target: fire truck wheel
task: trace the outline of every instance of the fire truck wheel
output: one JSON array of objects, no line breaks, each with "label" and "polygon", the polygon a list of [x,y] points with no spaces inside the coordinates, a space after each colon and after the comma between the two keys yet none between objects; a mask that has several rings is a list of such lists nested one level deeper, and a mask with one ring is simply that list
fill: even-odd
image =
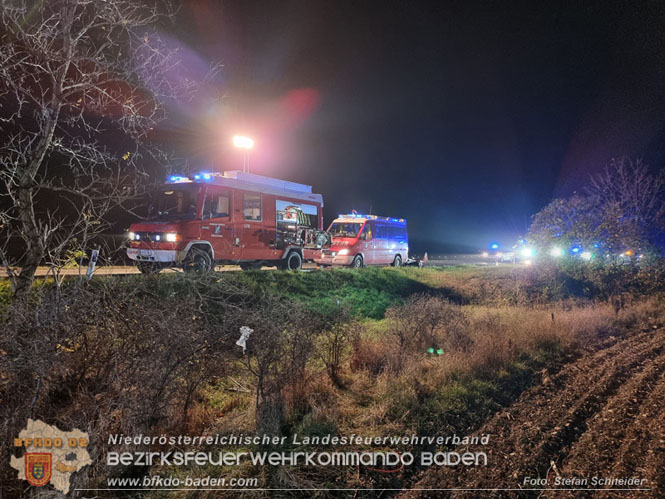
[{"label": "fire truck wheel", "polygon": [[212,270],[212,262],[210,254],[205,249],[198,247],[192,247],[189,251],[183,263],[183,270],[186,272],[204,272]]},{"label": "fire truck wheel", "polygon": [[351,264],[351,267],[356,268],[361,268],[364,266],[363,257],[360,255],[356,255]]},{"label": "fire truck wheel", "polygon": [[402,260],[400,255],[396,255],[392,264],[393,267],[400,267],[402,264]]},{"label": "fire truck wheel", "polygon": [[302,258],[297,251],[291,251],[287,256],[285,260],[283,265],[283,269],[296,271],[301,269],[302,265]]}]

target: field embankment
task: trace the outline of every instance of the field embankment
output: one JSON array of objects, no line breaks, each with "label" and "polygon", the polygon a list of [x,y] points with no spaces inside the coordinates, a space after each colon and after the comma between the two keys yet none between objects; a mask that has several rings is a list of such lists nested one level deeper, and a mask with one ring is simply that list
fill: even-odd
[{"label": "field embankment", "polygon": [[[646,387],[660,393],[662,354],[657,350],[664,305],[645,269],[630,269],[621,288],[604,274],[506,266],[485,268],[340,270],[303,273],[276,272],[214,273],[200,276],[182,275],[103,277],[88,284],[69,281],[59,289],[47,283],[38,285],[31,300],[15,304],[5,293],[0,310],[6,328],[0,337],[0,385],[2,432],[9,442],[29,417],[90,432],[93,464],[76,476],[77,484],[102,485],[108,475],[139,476],[160,469],[108,468],[104,463],[108,434],[238,434],[267,433],[287,436],[358,435],[467,435],[477,431],[492,432],[496,455],[508,454],[516,466],[543,468],[552,454],[566,470],[584,469],[585,441],[603,442],[609,453],[611,436],[603,430],[642,418],[647,428],[656,430],[648,415],[661,407]],[[228,476],[257,477],[266,488],[358,488],[358,497],[373,496],[362,489],[413,487],[414,483],[445,484],[458,475],[413,467],[392,474],[366,467],[244,467],[220,469],[189,467],[176,472],[193,476],[222,473]],[[495,482],[507,465],[494,462],[489,476],[469,476],[469,482]],[[21,495],[23,485],[3,471],[5,493]],[[245,351],[236,345],[241,325],[254,329]],[[632,440],[625,438],[625,452],[657,451],[649,442],[631,451]],[[628,457],[620,457],[606,466],[629,466]],[[402,451],[442,450],[408,445]],[[538,439],[540,425],[550,433]],[[0,458],[8,461],[5,447]]]}]

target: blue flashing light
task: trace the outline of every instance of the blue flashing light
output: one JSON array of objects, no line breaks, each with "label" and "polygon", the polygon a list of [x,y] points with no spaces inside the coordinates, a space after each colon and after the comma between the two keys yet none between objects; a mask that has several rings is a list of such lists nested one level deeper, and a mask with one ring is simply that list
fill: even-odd
[{"label": "blue flashing light", "polygon": [[406,220],[402,218],[397,218],[385,217],[374,215],[365,214],[357,213],[352,213],[348,214],[338,214],[338,218],[360,218],[367,219],[388,221],[394,223],[401,224],[405,224]]},{"label": "blue flashing light", "polygon": [[198,181],[202,180],[207,181],[211,180],[213,178],[213,174],[206,172],[201,172],[194,175],[194,179]]},{"label": "blue flashing light", "polygon": [[491,249],[497,249],[499,248],[499,244],[497,243],[492,243],[490,246]]},{"label": "blue flashing light", "polygon": [[599,247],[599,243],[595,243],[594,246],[594,248],[598,248]]},{"label": "blue flashing light", "polygon": [[571,249],[572,252],[577,254],[578,253],[580,252],[580,248],[576,246]]},{"label": "blue flashing light", "polygon": [[168,177],[168,182],[175,183],[183,183],[188,182],[190,181],[188,177],[177,175],[172,175]]}]

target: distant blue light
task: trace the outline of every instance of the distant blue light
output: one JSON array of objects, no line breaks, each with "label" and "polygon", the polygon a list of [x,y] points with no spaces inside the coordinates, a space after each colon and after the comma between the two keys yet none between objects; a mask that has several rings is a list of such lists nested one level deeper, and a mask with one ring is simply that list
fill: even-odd
[{"label": "distant blue light", "polygon": [[206,180],[210,180],[212,177],[212,175],[208,173],[204,173],[206,174],[203,174],[203,178]]},{"label": "distant blue light", "polygon": [[189,182],[189,179],[186,177],[178,175],[172,175],[170,176],[169,176],[167,181],[173,183],[180,183]]},{"label": "distant blue light", "polygon": [[594,248],[598,248],[599,247],[599,243],[595,243],[594,246]]},{"label": "distant blue light", "polygon": [[197,174],[195,175],[194,176],[195,180],[199,180],[201,179],[201,175]]},{"label": "distant blue light", "polygon": [[499,244],[497,243],[492,243],[490,246],[491,249],[497,249],[499,248]]},{"label": "distant blue light", "polygon": [[570,250],[574,253],[578,253],[580,250],[580,248],[576,246],[577,247],[574,247]]}]

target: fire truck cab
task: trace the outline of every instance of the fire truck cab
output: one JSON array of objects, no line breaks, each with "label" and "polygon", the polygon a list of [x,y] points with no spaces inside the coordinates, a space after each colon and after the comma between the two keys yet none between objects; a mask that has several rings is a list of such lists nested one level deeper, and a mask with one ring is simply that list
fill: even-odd
[{"label": "fire truck cab", "polygon": [[293,270],[301,269],[303,261],[314,261],[320,254],[321,248],[329,243],[329,238],[322,228],[323,195],[312,193],[311,186],[238,171],[228,171],[221,173],[201,173],[190,177],[172,175],[158,193],[152,206],[149,220],[131,225],[127,253],[143,273],[157,272],[162,268],[180,266],[186,271],[199,271],[208,270],[219,264],[240,265],[243,270],[256,269],[264,265]]},{"label": "fire truck cab", "polygon": [[408,260],[408,236],[405,219],[401,219],[353,213],[340,216],[331,223],[328,232],[332,237],[331,247],[322,249],[321,256],[315,260],[319,265],[342,265],[354,267],[362,267],[370,265],[387,265],[400,266]]}]

